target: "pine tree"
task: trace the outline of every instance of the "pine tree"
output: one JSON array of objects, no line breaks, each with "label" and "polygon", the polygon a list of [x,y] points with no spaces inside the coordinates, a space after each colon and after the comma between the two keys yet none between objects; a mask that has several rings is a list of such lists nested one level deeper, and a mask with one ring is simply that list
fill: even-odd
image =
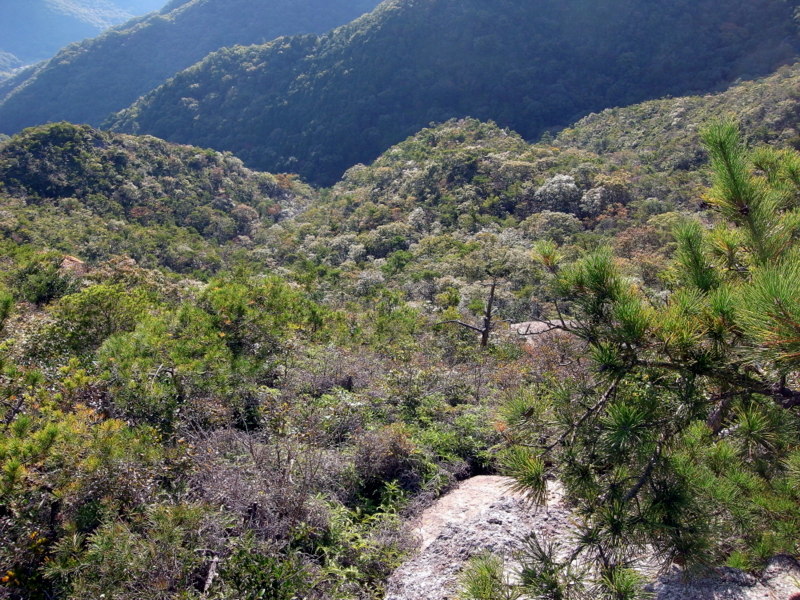
[{"label": "pine tree", "polygon": [[[550,323],[584,340],[595,368],[594,385],[582,391],[571,382],[528,396],[527,407],[517,402],[509,413],[509,471],[536,497],[541,497],[546,477],[561,478],[583,524],[563,569],[574,563],[590,565],[594,576],[584,591],[592,597],[633,598],[640,593],[632,567],[640,556],[655,554],[664,566],[676,563],[690,570],[723,563],[752,568],[778,552],[800,552],[800,442],[800,378],[800,244],[797,238],[800,213],[800,153],[763,147],[752,152],[745,146],[735,123],[719,122],[703,132],[715,181],[707,199],[724,220],[711,230],[697,220],[676,231],[675,286],[662,302],[625,276],[610,250],[601,249],[568,266],[548,264],[558,299]],[[543,572],[552,581],[562,581],[549,570],[533,567],[526,570],[531,590],[539,590]],[[545,597],[573,597],[560,587]]]}]

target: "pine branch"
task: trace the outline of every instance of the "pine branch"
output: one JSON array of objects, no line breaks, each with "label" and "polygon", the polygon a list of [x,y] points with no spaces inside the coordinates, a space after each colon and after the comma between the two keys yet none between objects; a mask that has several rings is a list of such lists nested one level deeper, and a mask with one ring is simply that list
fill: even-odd
[{"label": "pine branch", "polygon": [[567,438],[571,436],[570,443],[574,443],[575,434],[580,426],[607,403],[614,393],[622,379],[622,376],[615,378],[607,390],[594,405],[587,410],[579,419],[563,432],[555,442],[545,448],[545,452],[549,452],[559,445],[563,445]]},{"label": "pine branch", "polygon": [[[730,370],[723,370],[717,372],[703,373],[703,375],[724,384],[732,384],[747,392],[770,397],[780,406],[786,410],[800,406],[800,391],[787,388],[783,382],[771,383],[761,380]],[[677,372],[688,372],[692,370],[686,365],[664,361],[646,361],[638,360],[635,365],[647,368],[656,368],[665,369]]]},{"label": "pine branch", "polygon": [[655,450],[642,473],[632,488],[627,492],[623,498],[623,503],[627,503],[632,500],[638,495],[642,488],[649,479],[656,464],[661,455],[663,447],[663,439],[658,442]]}]

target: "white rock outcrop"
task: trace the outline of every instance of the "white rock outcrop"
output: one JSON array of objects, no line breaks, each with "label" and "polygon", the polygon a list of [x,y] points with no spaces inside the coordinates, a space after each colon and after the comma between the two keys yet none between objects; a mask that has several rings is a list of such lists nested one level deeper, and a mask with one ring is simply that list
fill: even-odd
[{"label": "white rock outcrop", "polygon": [[[572,512],[564,501],[562,488],[555,482],[549,486],[546,506],[534,507],[518,494],[511,491],[512,479],[494,476],[478,476],[463,482],[458,487],[422,513],[411,525],[419,543],[418,551],[390,577],[385,600],[457,600],[459,575],[471,557],[490,552],[503,556],[513,565],[515,552],[521,548],[527,535],[535,531],[542,539],[568,542],[575,529]],[[667,575],[655,577],[648,586],[654,600],[800,600],[800,564],[794,557],[777,557],[769,563],[760,579],[731,568],[719,569],[704,578],[687,581],[677,568]]]}]

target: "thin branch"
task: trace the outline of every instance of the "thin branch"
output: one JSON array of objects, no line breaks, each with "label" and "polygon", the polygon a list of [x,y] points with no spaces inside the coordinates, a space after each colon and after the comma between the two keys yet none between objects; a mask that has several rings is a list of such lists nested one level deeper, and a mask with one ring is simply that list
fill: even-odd
[{"label": "thin branch", "polygon": [[24,396],[20,394],[19,396],[13,396],[12,398],[16,400],[16,404],[10,403],[12,402],[0,401],[1,404],[8,408],[8,412],[5,416],[3,425],[4,429],[8,429],[17,416],[22,411],[24,404]]},{"label": "thin branch", "polygon": [[456,324],[475,331],[479,333],[483,333],[483,329],[464,322],[459,320],[449,320],[445,321],[439,322],[434,325],[437,326],[447,324]]},{"label": "thin branch", "polygon": [[772,394],[768,394],[765,392],[758,392],[766,395],[771,395],[774,400],[782,407],[786,409],[790,409],[800,406],[800,391],[790,389],[779,383],[765,388]]},{"label": "thin branch", "polygon": [[571,443],[573,443],[575,434],[580,426],[607,403],[616,390],[622,378],[618,376],[596,403],[591,407],[574,423],[566,430],[562,434],[555,442],[545,448],[545,452],[549,452],[559,445],[563,445],[567,438],[571,436]]},{"label": "thin branch", "polygon": [[206,578],[204,583],[203,590],[204,595],[208,594],[209,591],[217,574],[218,567],[220,560],[219,556],[216,554],[214,554],[209,566]]},{"label": "thin branch", "polygon": [[663,439],[658,442],[658,443],[654,452],[644,470],[634,485],[626,494],[623,498],[623,503],[626,503],[637,497],[642,488],[650,477],[655,466],[661,454],[663,447]]},{"label": "thin branch", "polygon": [[[800,391],[788,388],[781,382],[772,384],[747,375],[728,370],[703,374],[708,377],[724,384],[737,386],[745,391],[770,397],[780,406],[786,410],[800,406]],[[676,363],[661,361],[636,361],[637,366],[649,368],[660,368],[678,372],[691,371],[687,366]]]},{"label": "thin branch", "polygon": [[557,300],[553,302],[560,322],[562,327],[564,330],[568,330],[565,319],[564,320],[563,314]]},{"label": "thin branch", "polygon": [[[563,326],[547,321],[541,321],[537,320],[535,321],[526,323],[525,331],[518,329],[517,334],[521,336],[534,336],[543,335],[550,332],[558,330],[559,331],[563,330]],[[538,329],[535,331],[531,331],[532,323],[538,323],[546,326],[546,328]]]}]

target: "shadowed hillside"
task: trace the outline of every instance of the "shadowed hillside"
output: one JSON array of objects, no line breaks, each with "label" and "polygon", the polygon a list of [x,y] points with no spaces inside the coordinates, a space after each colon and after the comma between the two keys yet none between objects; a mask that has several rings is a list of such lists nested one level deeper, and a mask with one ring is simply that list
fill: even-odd
[{"label": "shadowed hillside", "polygon": [[285,38],[263,46],[222,50],[179,75],[109,122],[120,131],[150,133],[167,139],[233,151],[253,167],[296,172],[317,183],[330,184],[351,164],[373,159],[379,153],[430,122],[465,116],[495,120],[531,139],[550,127],[562,126],[594,110],[637,102],[649,98],[712,90],[739,78],[765,74],[797,54],[797,39],[791,4],[774,0],[758,0],[754,2],[613,0],[609,2],[502,0],[488,4],[478,0],[390,0],[365,17],[326,36]]},{"label": "shadowed hillside", "polygon": [[[97,125],[111,113],[127,106],[177,72],[193,64],[210,52],[229,45],[263,43],[282,35],[305,33],[321,33],[355,18],[377,5],[377,0],[191,0],[171,2],[159,13],[135,20],[100,36],[65,48],[52,59],[29,69],[0,85],[0,132],[13,133],[25,127],[52,121],[66,120]],[[94,29],[81,37],[97,33]]]},{"label": "shadowed hillside", "polygon": [[4,0],[0,6],[0,50],[16,55],[25,64],[48,58],[66,44],[93,36],[110,27],[126,21],[135,16],[160,8],[166,0]]}]

